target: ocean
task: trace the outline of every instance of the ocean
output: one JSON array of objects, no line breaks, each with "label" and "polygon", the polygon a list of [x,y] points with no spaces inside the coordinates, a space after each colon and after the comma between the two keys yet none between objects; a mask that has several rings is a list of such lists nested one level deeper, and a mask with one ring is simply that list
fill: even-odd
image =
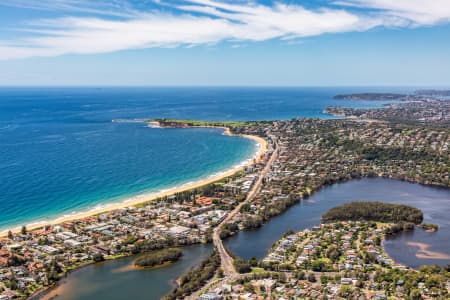
[{"label": "ocean", "polygon": [[[328,105],[341,105],[349,107],[380,107],[384,102],[333,100],[333,95],[340,93],[365,92],[366,88],[82,88],[0,88],[0,230],[36,222],[45,222],[64,215],[76,213],[145,193],[156,192],[198,180],[222,172],[251,158],[256,150],[256,142],[245,138],[225,136],[220,129],[170,129],[150,128],[144,123],[133,122],[117,123],[111,120],[119,119],[172,118],[210,120],[270,120],[300,117],[331,118],[322,112]],[[399,91],[404,89],[382,88],[371,88],[370,91]]]}]

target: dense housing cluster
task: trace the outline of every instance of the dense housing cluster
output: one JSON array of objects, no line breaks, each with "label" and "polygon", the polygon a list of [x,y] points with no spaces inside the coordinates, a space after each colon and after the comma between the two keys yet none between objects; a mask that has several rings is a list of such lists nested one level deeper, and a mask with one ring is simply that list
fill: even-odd
[{"label": "dense housing cluster", "polygon": [[383,120],[393,122],[410,124],[419,122],[423,124],[436,126],[447,127],[450,125],[450,107],[448,99],[437,99],[436,97],[424,96],[419,97],[415,96],[404,100],[407,101],[388,105],[384,108],[378,109],[369,109],[349,108],[338,106],[326,107],[325,112],[336,116],[345,117],[351,117],[361,119],[366,119]]},{"label": "dense housing cluster", "polygon": [[241,276],[237,279],[222,282],[212,287],[202,295],[201,299],[337,299],[448,299],[449,294],[450,276],[449,270],[442,269],[438,267],[424,267],[419,270],[412,270],[391,260],[384,251],[381,245],[381,241],[387,228],[392,225],[386,223],[364,222],[351,222],[331,223],[313,227],[297,233],[288,233],[276,243],[257,267],[253,268],[252,272]]},{"label": "dense housing cluster", "polygon": [[263,131],[267,135],[277,140],[280,153],[279,157],[272,165],[271,170],[264,180],[263,188],[253,203],[243,207],[240,214],[234,219],[234,223],[242,228],[254,228],[262,225],[264,221],[280,213],[293,204],[310,195],[324,186],[354,178],[369,177],[379,177],[392,178],[425,184],[448,187],[450,183],[449,177],[450,171],[450,132],[445,129],[428,128],[375,122],[356,122],[352,120],[330,120],[297,119],[293,120],[261,124],[254,129],[247,128],[244,130],[256,133]]},{"label": "dense housing cluster", "polygon": [[[46,226],[39,230],[27,231],[25,227],[19,233],[10,233],[8,237],[0,238],[0,300],[28,296],[41,289],[52,285],[68,271],[81,266],[98,261],[176,246],[210,242],[212,228],[222,221],[230,210],[242,199],[242,192],[246,187],[246,182],[255,176],[249,171],[244,174],[238,174],[236,178],[228,178],[229,182],[237,187],[235,193],[224,187],[225,181],[206,186],[200,189],[183,192],[134,207],[125,208],[74,221],[68,222],[55,226]],[[257,164],[251,171],[257,170]]]},{"label": "dense housing cluster", "polygon": [[[218,228],[222,239],[232,235],[239,230],[259,227],[266,221],[325,186],[333,183],[361,177],[383,177],[445,187],[450,187],[450,133],[442,121],[437,128],[432,126],[435,122],[427,117],[426,109],[422,114],[429,126],[382,122],[359,118],[355,120],[330,120],[302,119],[268,122],[207,123],[206,126],[229,126],[233,133],[256,135],[268,140],[268,150],[263,158],[232,177],[199,189],[183,192],[151,202],[53,226],[45,226],[38,230],[17,232],[0,239],[0,299],[23,298],[52,285],[68,271],[88,263],[170,247],[203,242],[211,242],[214,230]],[[409,270],[392,262],[381,249],[379,235],[385,225],[366,223],[344,222],[319,226],[303,232],[286,236],[277,244],[256,269],[258,262],[242,263],[238,270],[252,270],[252,273],[234,278],[219,279],[217,284],[205,283],[214,276],[222,277],[223,270],[219,268],[222,252],[215,252],[209,262],[207,271],[198,270],[183,279],[185,283],[169,295],[171,299],[185,296],[205,285],[210,289],[200,295],[201,299],[264,299],[272,294],[280,299],[326,296],[348,298],[363,296],[369,299],[383,299],[389,296],[400,298],[406,295],[414,299],[418,297],[441,298],[447,296],[446,291],[449,280],[447,271],[430,267],[418,272]],[[401,116],[406,105],[382,110],[371,110],[366,116],[376,120],[375,114],[383,114],[384,119],[391,119],[391,109]],[[436,102],[438,106],[427,106],[433,115],[440,114],[446,118],[447,108]],[[185,127],[206,125],[201,122],[190,121],[186,126],[171,120],[169,126]],[[247,198],[257,184],[254,197]]]}]

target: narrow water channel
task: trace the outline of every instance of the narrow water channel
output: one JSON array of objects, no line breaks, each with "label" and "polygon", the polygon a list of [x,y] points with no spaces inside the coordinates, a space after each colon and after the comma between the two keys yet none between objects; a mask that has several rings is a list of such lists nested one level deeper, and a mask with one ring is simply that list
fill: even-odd
[{"label": "narrow water channel", "polygon": [[[385,249],[394,260],[415,268],[424,264],[435,264],[443,265],[450,264],[450,189],[437,188],[388,179],[373,178],[350,181],[326,187],[308,199],[294,206],[281,215],[273,219],[258,230],[242,232],[224,242],[234,253],[247,259],[253,257],[262,258],[274,242],[280,238],[283,233],[290,229],[298,231],[320,223],[320,216],[332,207],[351,201],[380,201],[412,205],[423,210],[425,217],[425,222],[439,224],[439,232],[429,233],[417,228],[413,233],[403,234],[394,239],[386,240]],[[158,299],[171,290],[173,281],[189,269],[198,264],[212,252],[212,245],[199,245],[185,248],[183,259],[168,267],[150,270],[135,270],[131,268],[135,257],[110,261],[86,267],[69,274],[59,287],[46,296],[45,300],[53,299],[57,300],[124,299]]]},{"label": "narrow water channel", "polygon": [[136,256],[103,262],[82,268],[71,273],[52,291],[41,299],[45,300],[125,300],[123,299],[142,300],[159,299],[171,290],[174,285],[174,281],[190,269],[194,267],[209,256],[212,251],[212,245],[196,245],[183,248],[183,257],[178,262],[166,267],[147,270],[137,269],[133,268],[134,262]]}]

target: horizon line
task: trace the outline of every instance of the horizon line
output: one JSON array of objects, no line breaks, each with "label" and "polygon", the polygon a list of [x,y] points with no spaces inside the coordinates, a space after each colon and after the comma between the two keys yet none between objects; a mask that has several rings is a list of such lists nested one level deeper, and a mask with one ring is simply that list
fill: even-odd
[{"label": "horizon line", "polygon": [[381,85],[377,84],[371,85],[181,85],[173,85],[169,84],[165,85],[93,85],[73,85],[69,84],[65,85],[0,85],[0,89],[7,88],[90,88],[94,89],[111,88],[431,88],[450,89],[450,85],[401,85],[389,84]]}]

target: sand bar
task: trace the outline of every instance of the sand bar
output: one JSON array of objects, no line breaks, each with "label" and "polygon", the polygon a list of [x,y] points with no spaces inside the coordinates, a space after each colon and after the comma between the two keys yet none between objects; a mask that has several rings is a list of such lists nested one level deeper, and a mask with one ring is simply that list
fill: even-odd
[{"label": "sand bar", "polygon": [[406,244],[411,247],[415,247],[418,249],[415,255],[417,258],[424,259],[431,259],[448,260],[450,259],[450,255],[446,254],[446,253],[429,250],[431,246],[431,245],[424,243],[408,241]]}]

